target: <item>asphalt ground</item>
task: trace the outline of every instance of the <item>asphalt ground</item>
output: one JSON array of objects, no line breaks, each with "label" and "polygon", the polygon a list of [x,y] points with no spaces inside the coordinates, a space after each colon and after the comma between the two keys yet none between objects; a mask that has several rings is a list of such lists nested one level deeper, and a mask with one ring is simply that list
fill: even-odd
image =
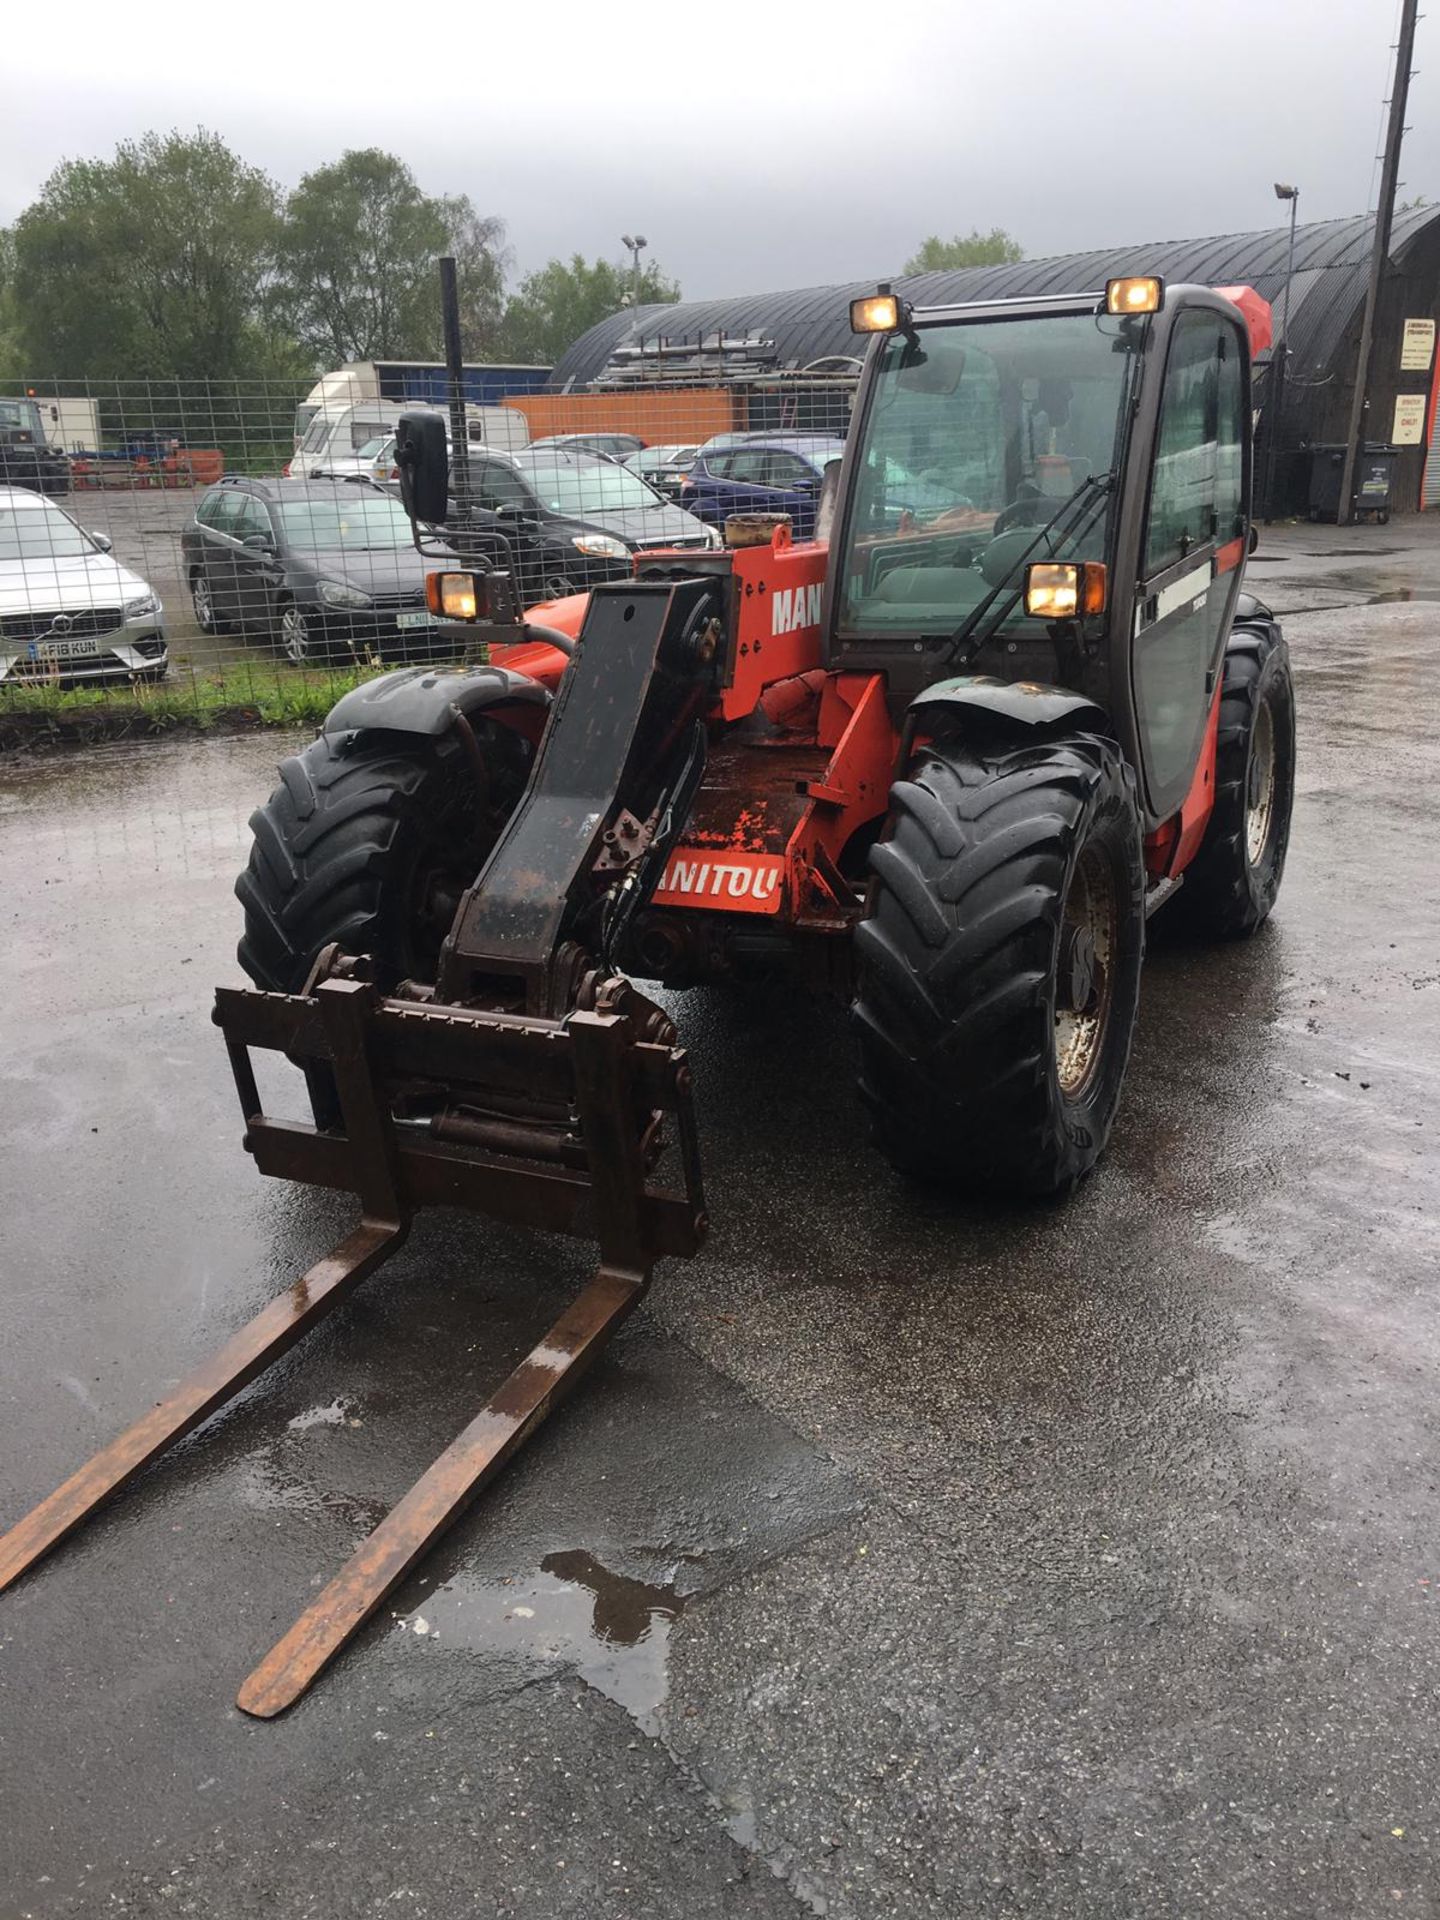
[{"label": "asphalt ground", "polygon": [[[1435,1091],[1440,1060],[1440,919],[1435,842],[1440,541],[1424,523],[1277,531],[1252,562],[1251,585],[1286,611],[1299,688],[1300,800],[1279,911],[1250,944],[1196,952],[1156,938],[1121,1120],[1104,1165],[1067,1206],[1015,1212],[958,1208],[906,1186],[867,1149],[842,1013],[796,997],[692,993],[674,1002],[696,1068],[713,1235],[698,1261],[670,1265],[596,1373],[291,1715],[258,1724],[231,1705],[238,1683],[587,1276],[583,1247],[425,1215],[403,1254],[246,1395],[0,1601],[0,1915],[389,1916],[700,1920],[813,1912],[859,1920],[985,1917],[1435,1915],[1440,1788],[1435,1645],[1438,1522]],[[0,912],[5,930],[0,1119],[0,1517],[16,1518],[339,1237],[352,1215],[343,1200],[261,1182],[246,1157],[209,991],[235,978],[233,878],[280,736],[94,749],[0,768]]]}]

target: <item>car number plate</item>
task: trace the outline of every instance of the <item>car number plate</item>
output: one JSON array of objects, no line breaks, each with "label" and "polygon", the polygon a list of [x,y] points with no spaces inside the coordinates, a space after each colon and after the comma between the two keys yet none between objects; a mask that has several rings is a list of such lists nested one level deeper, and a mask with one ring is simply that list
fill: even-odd
[{"label": "car number plate", "polygon": [[100,642],[95,638],[76,639],[39,642],[36,646],[36,656],[42,660],[61,660],[92,657],[100,652]]},{"label": "car number plate", "polygon": [[399,613],[396,618],[396,627],[402,629],[409,629],[432,626],[436,623],[435,616],[428,611],[412,611]]}]

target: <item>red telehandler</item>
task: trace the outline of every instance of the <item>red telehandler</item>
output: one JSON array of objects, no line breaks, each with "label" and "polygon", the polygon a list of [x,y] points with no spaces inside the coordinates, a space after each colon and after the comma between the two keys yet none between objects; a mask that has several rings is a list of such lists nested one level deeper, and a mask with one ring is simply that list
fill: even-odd
[{"label": "red telehandler", "polygon": [[[216,1002],[255,1162],[262,1172],[356,1193],[361,1225],[216,1357],[0,1540],[0,1587],[17,1577],[163,1450],[241,1388],[399,1246],[418,1208],[446,1204],[598,1241],[599,1272],[570,1309],[244,1683],[238,1704],[264,1717],[290,1705],[567,1389],[641,1296],[659,1256],[695,1254],[707,1231],[688,1062],[669,1014],[632,984],[799,979],[850,1003],[876,1144],[897,1168],[955,1191],[1060,1194],[1092,1168],[1111,1130],[1132,1041],[1148,915],[1159,907],[1206,939],[1248,935],[1271,911],[1286,856],[1294,773],[1294,694],[1279,626],[1241,587],[1251,539],[1251,352],[1269,342],[1269,310],[1254,294],[1132,278],[1073,295],[918,311],[884,288],[852,306],[852,325],[871,337],[844,459],[827,475],[823,542],[792,544],[787,525],[732,524],[726,551],[647,554],[632,579],[520,616],[503,550],[450,509],[444,424],[432,413],[403,421],[397,453],[416,525],[444,526],[451,567],[430,575],[431,604],[490,650],[476,665],[391,672],[345,696],[254,818],[240,958],[256,990],[219,989]],[[305,1069],[311,1114],[303,1123],[265,1113],[249,1055],[276,1050]]]}]

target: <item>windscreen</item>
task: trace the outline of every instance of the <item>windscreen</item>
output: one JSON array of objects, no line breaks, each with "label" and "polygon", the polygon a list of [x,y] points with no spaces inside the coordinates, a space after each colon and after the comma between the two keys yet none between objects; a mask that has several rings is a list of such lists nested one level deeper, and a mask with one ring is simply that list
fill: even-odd
[{"label": "windscreen", "polygon": [[1030,558],[1105,559],[1108,551],[1111,490],[1139,331],[1128,323],[1087,314],[963,322],[922,328],[915,343],[898,334],[889,340],[867,411],[844,537],[839,618],[841,632],[951,637],[987,602],[996,619],[1024,617],[1008,603]]},{"label": "windscreen", "polygon": [[412,538],[409,520],[400,504],[379,492],[357,487],[353,498],[329,499],[314,497],[281,502],[274,508],[287,545],[319,551],[341,548],[385,549],[409,546]]},{"label": "windscreen", "polygon": [[0,564],[17,561],[94,556],[98,550],[89,536],[63,512],[50,506],[37,504],[14,508],[0,506]]},{"label": "windscreen", "polygon": [[575,456],[538,454],[516,457],[515,470],[551,512],[580,518],[590,514],[648,508],[664,504],[654,490],[629,469],[612,461]]}]

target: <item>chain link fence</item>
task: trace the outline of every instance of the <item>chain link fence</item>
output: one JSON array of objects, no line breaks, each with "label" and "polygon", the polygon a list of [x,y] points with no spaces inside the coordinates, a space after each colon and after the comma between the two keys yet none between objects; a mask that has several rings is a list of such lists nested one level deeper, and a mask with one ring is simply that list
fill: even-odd
[{"label": "chain link fence", "polygon": [[[420,404],[448,413],[440,368],[390,366],[341,369],[311,389],[236,381],[59,382],[35,377],[0,397],[0,739],[157,729],[180,722],[317,720],[344,687],[389,666],[454,657],[424,608],[425,571],[400,504],[393,435],[402,410]],[[719,342],[709,349],[663,342],[613,366],[590,390],[548,391],[545,369],[466,369],[464,481],[452,446],[452,494],[465,498],[467,530],[493,536],[490,551],[514,572],[526,606],[630,575],[637,552],[719,545],[730,512],[788,512],[797,539],[812,534],[822,475],[849,430],[853,369],[805,377],[767,376]]]}]

